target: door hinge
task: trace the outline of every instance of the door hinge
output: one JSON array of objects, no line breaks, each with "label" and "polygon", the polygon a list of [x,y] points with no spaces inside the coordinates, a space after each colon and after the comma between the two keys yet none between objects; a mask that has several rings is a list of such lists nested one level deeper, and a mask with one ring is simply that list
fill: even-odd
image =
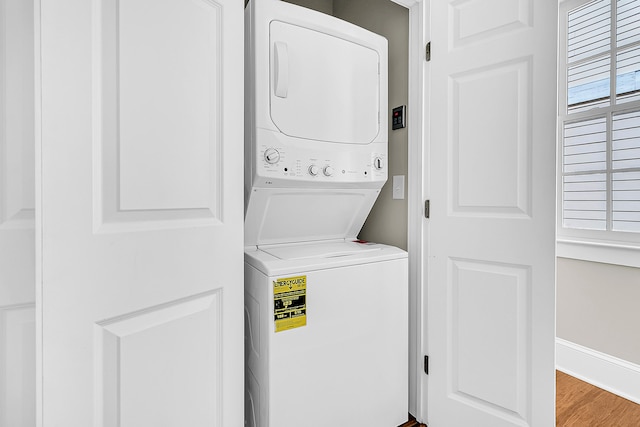
[{"label": "door hinge", "polygon": [[425,218],[429,218],[430,216],[430,200],[425,200],[424,207],[424,212]]},{"label": "door hinge", "polygon": [[429,356],[425,355],[424,358],[424,370],[425,374],[429,375]]},{"label": "door hinge", "polygon": [[431,59],[431,42],[429,42],[426,44],[425,51],[425,59],[428,63]]}]

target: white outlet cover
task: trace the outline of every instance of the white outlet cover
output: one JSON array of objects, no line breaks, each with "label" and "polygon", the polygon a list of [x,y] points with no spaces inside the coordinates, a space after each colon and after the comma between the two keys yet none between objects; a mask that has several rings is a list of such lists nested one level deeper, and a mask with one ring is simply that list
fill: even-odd
[{"label": "white outlet cover", "polygon": [[404,194],[405,182],[405,178],[404,174],[399,176],[393,176],[392,182],[393,190],[392,198],[400,200],[405,198]]}]

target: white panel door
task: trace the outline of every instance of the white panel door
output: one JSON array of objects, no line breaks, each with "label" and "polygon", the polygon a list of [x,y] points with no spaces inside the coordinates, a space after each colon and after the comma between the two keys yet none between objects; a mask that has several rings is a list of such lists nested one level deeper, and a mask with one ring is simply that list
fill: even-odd
[{"label": "white panel door", "polygon": [[431,204],[427,257],[428,285],[427,352],[429,360],[427,421],[430,427],[484,426],[488,427],[525,426],[543,427],[554,425],[554,394],[555,188],[556,56],[557,2],[553,0],[452,0],[431,2],[430,110],[429,188]]},{"label": "white panel door", "polygon": [[34,163],[34,37],[33,2],[28,0],[0,0],[0,427],[34,427],[35,423],[35,276],[34,196],[35,188]]},{"label": "white panel door", "polygon": [[41,0],[41,109],[40,174],[41,222],[38,232],[41,257],[38,261],[38,300],[42,323],[38,325],[42,374],[39,414],[42,426],[167,427],[241,426],[243,422],[243,205],[242,193],[243,99],[243,3],[235,0]]}]

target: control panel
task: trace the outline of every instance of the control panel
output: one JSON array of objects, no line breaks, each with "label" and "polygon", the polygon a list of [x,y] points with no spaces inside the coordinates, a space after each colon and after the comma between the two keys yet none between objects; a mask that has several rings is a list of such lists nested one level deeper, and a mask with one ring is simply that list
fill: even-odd
[{"label": "control panel", "polygon": [[387,177],[386,153],[368,150],[358,146],[345,148],[343,144],[342,150],[321,150],[287,146],[283,144],[277,145],[268,145],[257,146],[255,170],[258,178],[264,178],[263,183],[268,183],[268,179],[283,179],[296,181],[349,183],[359,183],[379,181],[385,181]]}]

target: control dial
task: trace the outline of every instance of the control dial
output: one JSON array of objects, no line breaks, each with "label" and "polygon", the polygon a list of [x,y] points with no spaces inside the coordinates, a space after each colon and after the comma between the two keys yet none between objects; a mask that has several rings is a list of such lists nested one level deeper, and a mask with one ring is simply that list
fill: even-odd
[{"label": "control dial", "polygon": [[334,169],[330,166],[325,166],[323,170],[324,175],[327,176],[332,176],[334,172]]},{"label": "control dial", "polygon": [[310,165],[312,166],[309,166],[308,171],[310,175],[315,176],[319,173],[319,169],[318,166],[314,165]]},{"label": "control dial", "polygon": [[273,148],[269,148],[265,150],[264,154],[264,158],[266,162],[270,164],[274,164],[278,162],[280,159],[280,153],[275,149]]},{"label": "control dial", "polygon": [[383,167],[383,162],[381,158],[380,157],[376,157],[374,160],[374,168],[377,170],[381,170]]}]

